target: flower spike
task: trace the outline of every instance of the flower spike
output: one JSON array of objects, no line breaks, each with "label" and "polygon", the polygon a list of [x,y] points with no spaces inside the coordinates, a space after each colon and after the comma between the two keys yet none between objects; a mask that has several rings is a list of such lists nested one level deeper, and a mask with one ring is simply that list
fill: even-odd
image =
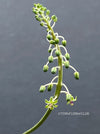
[{"label": "flower spike", "polygon": [[[79,73],[74,67],[70,65],[69,61],[70,57],[70,55],[67,51],[66,47],[67,43],[67,41],[64,37],[60,35],[56,32],[55,33],[53,28],[58,20],[57,16],[55,15],[51,15],[50,17],[50,10],[43,6],[42,4],[38,3],[37,4],[35,3],[33,8],[32,9],[33,13],[35,14],[35,18],[40,24],[40,26],[45,27],[47,32],[46,39],[49,45],[48,52],[51,54],[48,56],[48,60],[47,62],[43,67],[43,71],[46,72],[50,69],[49,68],[48,64],[53,62],[54,64],[54,60],[57,60],[58,65],[51,68],[51,73],[53,74],[58,73],[51,81],[51,82],[41,86],[40,87],[39,91],[42,92],[43,92],[47,89],[49,91],[53,90],[54,85],[56,86],[54,95],[50,97],[50,99],[49,100],[45,99],[46,106],[44,107],[48,110],[46,112],[37,124],[36,124],[31,128],[22,134],[29,134],[39,127],[47,118],[50,114],[53,109],[58,107],[58,101],[60,94],[60,93],[64,93],[66,96],[66,100],[68,105],[69,104],[72,106],[77,99],[77,97],[74,98],[70,92],[67,87],[63,82],[63,68],[65,65],[65,68],[72,68],[70,69],[74,70],[74,77],[77,79],[79,79]],[[63,87],[67,90],[63,91],[62,91],[62,87]],[[64,50],[64,55],[62,50],[62,49]],[[57,82],[54,82],[55,81]]]}]

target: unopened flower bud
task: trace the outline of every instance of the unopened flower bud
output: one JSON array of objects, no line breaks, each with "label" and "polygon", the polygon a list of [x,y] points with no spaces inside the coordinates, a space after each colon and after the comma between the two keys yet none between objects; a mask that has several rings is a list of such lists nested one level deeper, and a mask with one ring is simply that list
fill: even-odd
[{"label": "unopened flower bud", "polygon": [[48,85],[47,89],[49,90],[47,91],[51,91],[53,87],[53,84],[49,84],[51,85]]},{"label": "unopened flower bud", "polygon": [[60,55],[60,51],[58,50],[55,51],[56,56],[59,56]]},{"label": "unopened flower bud", "polygon": [[34,7],[36,7],[36,4],[34,2]]},{"label": "unopened flower bud", "polygon": [[46,88],[46,87],[42,85],[39,90],[40,92],[44,92]]},{"label": "unopened flower bud", "polygon": [[49,56],[48,59],[49,63],[53,62],[53,56]]},{"label": "unopened flower bud", "polygon": [[67,42],[66,40],[62,40],[62,45],[65,46],[66,46]]},{"label": "unopened flower bud", "polygon": [[75,71],[77,72],[74,72],[74,77],[77,79],[79,79],[79,72]]},{"label": "unopened flower bud", "polygon": [[41,21],[40,26],[44,26],[44,23],[42,22]]},{"label": "unopened flower bud", "polygon": [[58,44],[59,42],[59,38],[56,38],[55,40],[55,44]]},{"label": "unopened flower bud", "polygon": [[50,54],[52,50],[52,48],[49,48],[48,51]]},{"label": "unopened flower bud", "polygon": [[46,72],[47,72],[49,68],[48,65],[44,65],[43,67],[43,71]]},{"label": "unopened flower bud", "polygon": [[41,7],[42,12],[43,11],[46,11],[48,9],[45,7]]},{"label": "unopened flower bud", "polygon": [[50,44],[55,44],[55,41],[54,40],[50,40]]},{"label": "unopened flower bud", "polygon": [[52,38],[52,37],[49,33],[47,36],[48,41],[49,40],[53,39]]},{"label": "unopened flower bud", "polygon": [[67,69],[69,66],[69,61],[65,61],[65,62],[64,64]]},{"label": "unopened flower bud", "polygon": [[70,58],[70,54],[68,53],[66,53],[65,56],[68,61]]},{"label": "unopened flower bud", "polygon": [[40,17],[36,17],[36,18],[37,21],[41,21],[41,18]]},{"label": "unopened flower bud", "polygon": [[34,8],[32,9],[33,13],[37,14],[37,12]]},{"label": "unopened flower bud", "polygon": [[57,72],[57,68],[55,67],[54,66],[51,70],[51,73],[54,74]]},{"label": "unopened flower bud", "polygon": [[50,14],[50,10],[47,10],[46,13],[46,15],[49,15]]},{"label": "unopened flower bud", "polygon": [[51,19],[55,22],[57,22],[57,16],[56,15],[52,15]]}]

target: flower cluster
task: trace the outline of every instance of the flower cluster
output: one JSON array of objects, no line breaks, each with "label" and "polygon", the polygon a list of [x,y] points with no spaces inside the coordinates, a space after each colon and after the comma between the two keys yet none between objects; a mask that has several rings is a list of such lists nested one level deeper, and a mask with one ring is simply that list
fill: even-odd
[{"label": "flower cluster", "polygon": [[[59,57],[63,58],[62,59],[62,68],[64,65],[66,69],[70,68],[74,70],[74,77],[77,79],[79,79],[79,73],[72,65],[71,66],[69,61],[70,59],[70,55],[67,50],[66,48],[67,42],[63,36],[59,35],[59,34],[54,32],[53,27],[54,29],[55,24],[57,21],[58,20],[56,15],[52,15],[50,18],[50,10],[49,10],[45,7],[38,3],[39,4],[34,4],[33,11],[35,14],[35,16],[36,20],[40,22],[40,25],[47,28],[47,33],[46,40],[48,41],[49,45],[48,51],[50,54],[48,58],[48,59],[47,63],[43,66],[43,71],[46,72],[48,71],[49,67],[49,65],[47,64],[54,62],[54,60],[58,60]],[[62,87],[63,85],[67,91],[61,91],[61,93],[65,93],[66,95],[67,104],[69,104],[73,105],[73,102],[76,101],[77,98],[73,99],[75,98],[70,94],[68,89],[64,83],[62,83]],[[57,82],[54,82],[55,79],[59,77],[57,76],[55,76],[50,83],[49,83],[45,85],[42,85],[39,90],[41,91],[39,92],[44,92],[46,90],[46,85],[47,87],[48,91],[51,91],[53,87],[54,84],[57,85]],[[47,100],[44,101],[47,103],[46,108],[48,108],[52,109],[58,106],[54,105],[59,101],[56,100],[55,101],[53,97],[51,97],[49,101]],[[55,66],[51,68],[51,73],[54,74],[61,68],[59,66]],[[61,50],[64,49],[65,53],[63,55],[61,51]]]}]

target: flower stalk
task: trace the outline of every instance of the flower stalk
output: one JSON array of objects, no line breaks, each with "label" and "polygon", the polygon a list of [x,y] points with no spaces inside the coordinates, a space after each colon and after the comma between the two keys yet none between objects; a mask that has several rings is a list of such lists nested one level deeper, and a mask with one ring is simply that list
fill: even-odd
[{"label": "flower stalk", "polygon": [[[55,74],[57,71],[58,69],[58,75],[53,78],[50,83],[43,85],[40,88],[40,92],[44,92],[46,89],[47,86],[48,91],[52,91],[51,90],[53,87],[53,85],[56,85],[56,89],[54,95],[50,97],[50,100],[45,99],[46,106],[45,107],[47,110],[43,116],[37,124],[36,124],[31,128],[23,133],[24,134],[29,134],[33,132],[35,130],[42,125],[42,124],[47,118],[50,114],[53,109],[58,107],[57,102],[58,104],[58,99],[60,95],[60,93],[64,93],[66,96],[67,104],[73,105],[73,102],[76,101],[76,97],[74,100],[74,98],[70,93],[67,87],[63,82],[63,66],[67,67],[66,68],[70,67],[71,68],[75,71],[74,73],[74,77],[77,79],[79,79],[79,72],[77,72],[75,68],[70,65],[69,62],[70,56],[65,47],[67,43],[67,42],[63,36],[59,35],[53,31],[55,30],[53,29],[58,19],[57,19],[56,15],[49,16],[50,12],[47,8],[38,3],[39,4],[34,4],[33,11],[35,14],[35,16],[36,20],[40,22],[40,25],[47,28],[47,34],[46,39],[49,43],[50,45],[48,51],[50,54],[50,55],[46,64],[44,65],[43,70],[45,72],[47,72],[49,68],[49,63],[54,62],[55,58],[56,59],[58,60],[58,64],[57,66],[52,68],[51,71],[52,74]],[[65,54],[63,55],[61,51],[61,48],[65,50]],[[62,85],[66,90],[67,91],[62,91]],[[55,56],[53,56],[54,53],[52,52],[55,52]],[[52,26],[51,23],[51,22],[53,22]],[[58,80],[55,82],[53,81]],[[62,45],[59,44],[61,43]]]}]

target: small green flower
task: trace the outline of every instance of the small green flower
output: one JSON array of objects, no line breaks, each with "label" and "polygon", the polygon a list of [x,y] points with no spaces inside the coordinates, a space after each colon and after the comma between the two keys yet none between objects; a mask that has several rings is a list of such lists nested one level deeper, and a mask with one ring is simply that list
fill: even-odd
[{"label": "small green flower", "polygon": [[40,26],[44,26],[44,23],[42,22],[41,21]]},{"label": "small green flower", "polygon": [[49,48],[48,51],[50,54],[52,50],[52,48]]},{"label": "small green flower", "polygon": [[67,42],[66,40],[62,40],[62,45],[65,46],[66,46]]},{"label": "small green flower", "polygon": [[48,9],[45,7],[43,7],[43,11],[46,11]]},{"label": "small green flower", "polygon": [[49,56],[48,59],[49,63],[53,62],[53,56]]},{"label": "small green flower", "polygon": [[38,4],[34,3],[34,7],[38,6],[36,5]]},{"label": "small green flower", "polygon": [[71,106],[75,105],[72,103],[75,102],[77,99],[77,95],[75,98],[69,93],[67,94],[66,95],[67,104],[70,104]]},{"label": "small green flower", "polygon": [[44,92],[46,88],[46,87],[42,85],[39,90],[40,92]]},{"label": "small green flower", "polygon": [[79,79],[79,72],[75,71],[77,72],[74,72],[74,77],[77,79]]},{"label": "small green flower", "polygon": [[58,44],[59,42],[59,38],[56,38],[55,40],[55,44]]},{"label": "small green flower", "polygon": [[69,68],[69,61],[65,61],[64,64],[66,68]]},{"label": "small green flower", "polygon": [[40,16],[42,14],[44,13],[41,11],[39,11]]},{"label": "small green flower", "polygon": [[47,29],[47,33],[49,31],[48,27]]},{"label": "small green flower", "polygon": [[58,50],[55,51],[56,56],[60,56],[60,51]]},{"label": "small green flower", "polygon": [[50,14],[50,10],[47,10],[46,13],[46,15],[49,15]]},{"label": "small green flower", "polygon": [[40,22],[43,20],[39,17],[36,17],[36,20]]},{"label": "small green flower", "polygon": [[55,99],[51,96],[49,102],[46,98],[45,101],[46,104],[48,104],[44,107],[51,110],[53,110],[53,109],[58,107],[58,105],[55,105],[59,102],[58,101],[57,99],[53,100]]},{"label": "small green flower", "polygon": [[32,9],[33,13],[37,14],[37,12],[34,7]]},{"label": "small green flower", "polygon": [[36,15],[35,14],[35,18],[38,18],[40,16]]},{"label": "small green flower", "polygon": [[37,5],[37,8],[40,8],[41,6],[41,4],[39,2]]},{"label": "small green flower", "polygon": [[49,68],[48,65],[44,65],[43,67],[43,71],[46,72],[47,72]]},{"label": "small green flower", "polygon": [[49,90],[47,91],[51,91],[53,87],[53,84],[49,84],[47,88]]},{"label": "small green flower", "polygon": [[66,53],[65,56],[68,61],[70,58],[70,54],[68,53]]},{"label": "small green flower", "polygon": [[52,37],[49,33],[47,36],[48,41],[49,40],[53,39],[52,38]]},{"label": "small green flower", "polygon": [[55,41],[54,40],[50,40],[50,42],[49,43],[54,45],[55,43]]},{"label": "small green flower", "polygon": [[52,15],[51,19],[55,22],[57,22],[57,20],[58,20],[56,15]]},{"label": "small green flower", "polygon": [[57,72],[57,68],[55,67],[54,66],[51,70],[51,73],[54,74]]},{"label": "small green flower", "polygon": [[50,17],[48,15],[47,18],[48,22],[50,19]]}]

